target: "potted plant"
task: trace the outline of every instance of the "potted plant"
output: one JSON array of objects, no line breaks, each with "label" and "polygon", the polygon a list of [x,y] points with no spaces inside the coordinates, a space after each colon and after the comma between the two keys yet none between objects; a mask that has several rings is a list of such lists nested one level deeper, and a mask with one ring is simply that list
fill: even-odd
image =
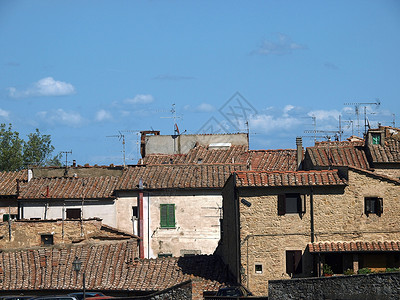
[{"label": "potted plant", "polygon": [[324,264],[323,268],[323,272],[324,276],[329,277],[327,276],[332,276],[333,274],[332,268],[328,265],[326,264]]}]

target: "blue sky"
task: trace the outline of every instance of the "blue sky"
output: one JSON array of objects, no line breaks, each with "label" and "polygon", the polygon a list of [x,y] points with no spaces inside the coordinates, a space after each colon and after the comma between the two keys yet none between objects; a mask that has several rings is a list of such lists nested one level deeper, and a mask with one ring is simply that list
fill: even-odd
[{"label": "blue sky", "polygon": [[[68,160],[75,159],[78,164],[122,164],[122,143],[116,135],[124,134],[126,141],[126,164],[133,164],[138,160],[137,131],[155,129],[164,134],[173,134],[172,110],[174,106],[179,130],[185,133],[246,131],[246,120],[250,131],[250,148],[255,149],[295,148],[295,136],[303,136],[304,146],[312,146],[314,133],[305,133],[306,130],[320,130],[318,140],[339,129],[339,114],[342,121],[343,139],[364,129],[356,126],[364,124],[364,106],[371,126],[400,124],[400,2],[395,0],[369,1],[103,1],[14,1],[0,0],[0,123],[9,123],[24,137],[37,128],[44,134],[50,134],[57,152],[73,150]],[[355,106],[344,103],[378,103],[378,98],[381,104],[360,104],[358,119]]]}]

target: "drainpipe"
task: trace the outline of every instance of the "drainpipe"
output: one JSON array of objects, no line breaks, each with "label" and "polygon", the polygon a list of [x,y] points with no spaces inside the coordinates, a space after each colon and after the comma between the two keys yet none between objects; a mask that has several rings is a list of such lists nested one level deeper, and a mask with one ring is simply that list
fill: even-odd
[{"label": "drainpipe", "polygon": [[314,241],[314,214],[313,201],[313,197],[314,193],[313,192],[313,188],[311,188],[310,199],[310,221],[311,239],[311,243],[314,243],[315,239]]},{"label": "drainpipe", "polygon": [[143,259],[144,257],[144,248],[143,237],[144,239],[143,216],[144,211],[143,208],[143,180],[141,177],[139,180],[139,192],[138,196],[139,216],[139,258]]},{"label": "drainpipe", "polygon": [[241,268],[241,264],[240,245],[240,220],[239,215],[240,217],[239,206],[238,193],[236,185],[236,173],[233,173],[234,195],[235,216],[236,226],[235,230],[236,232],[236,271],[237,283],[241,283],[241,271],[240,273]]}]

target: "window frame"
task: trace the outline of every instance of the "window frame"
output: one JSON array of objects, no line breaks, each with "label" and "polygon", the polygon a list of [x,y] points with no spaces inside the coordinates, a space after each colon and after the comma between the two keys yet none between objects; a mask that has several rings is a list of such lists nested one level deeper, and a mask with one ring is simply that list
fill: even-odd
[{"label": "window frame", "polygon": [[[80,208],[66,208],[66,219],[76,220],[80,220],[82,217],[82,209]],[[79,217],[75,218],[77,217],[72,217],[71,218],[71,213],[73,216],[77,214],[79,211]],[[68,217],[69,215],[70,217]]]},{"label": "window frame", "polygon": [[41,245],[44,246],[49,246],[54,245],[54,235],[52,234],[41,234]]},{"label": "window frame", "polygon": [[160,228],[176,228],[175,217],[175,204],[160,204]]},{"label": "window frame", "polygon": [[290,275],[290,276],[302,274],[303,273],[302,256],[303,255],[302,250],[287,250],[285,251],[286,265],[286,273]]},{"label": "window frame", "polygon": [[[297,193],[286,193],[284,194],[278,194],[278,215],[283,216],[281,215],[292,214],[298,214],[301,216],[305,214],[306,212],[306,196],[305,194]],[[290,199],[290,201],[297,201],[296,205],[297,207],[296,211],[290,210],[288,212],[288,199]]]},{"label": "window frame", "polygon": [[364,197],[364,213],[368,216],[371,214],[375,214],[379,216],[381,216],[383,212],[383,198],[379,197]]}]

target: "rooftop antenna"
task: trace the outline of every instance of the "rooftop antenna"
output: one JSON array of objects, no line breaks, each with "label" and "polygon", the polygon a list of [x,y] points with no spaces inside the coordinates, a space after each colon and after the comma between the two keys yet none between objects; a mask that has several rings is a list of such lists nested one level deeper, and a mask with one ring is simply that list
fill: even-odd
[{"label": "rooftop antenna", "polygon": [[179,129],[177,123],[177,119],[182,119],[181,117],[177,116],[176,117],[175,102],[174,104],[173,102],[172,107],[170,111],[172,115],[172,117],[160,117],[163,118],[173,119],[174,125],[174,135],[178,135],[180,134]]},{"label": "rooftop antenna", "polygon": [[381,103],[379,99],[377,98],[375,102],[360,102],[344,103],[344,105],[354,105],[355,107],[355,111],[357,118],[357,123],[358,135],[360,138],[360,117],[359,119],[360,111],[360,106],[363,106],[364,108],[364,126],[365,134],[366,134],[368,127],[368,122],[366,116],[366,109],[368,105],[375,105],[378,107],[379,107]]},{"label": "rooftop antenna", "polygon": [[72,154],[72,150],[68,151],[62,151],[59,153],[64,154],[65,154],[65,167],[69,166],[68,165],[68,161],[67,157],[68,159],[68,154]]},{"label": "rooftop antenna", "polygon": [[395,114],[393,112],[392,117],[393,115],[392,127],[395,128],[396,126]]},{"label": "rooftop antenna", "polygon": [[[140,134],[141,130],[125,130],[121,132],[124,132],[131,133],[136,135],[136,152],[137,152],[136,158],[132,158],[135,160],[137,157],[137,161],[139,161],[140,157],[139,158],[140,150]],[[131,151],[128,156],[128,160],[130,159],[129,157],[132,152],[133,151]],[[153,127],[152,129],[151,127],[152,131],[154,131]]]},{"label": "rooftop antenna", "polygon": [[125,153],[125,135],[120,132],[122,131],[117,131],[120,133],[117,135],[105,136],[108,137],[116,137],[121,141],[122,139],[123,151],[123,164],[124,168],[126,166]]}]

